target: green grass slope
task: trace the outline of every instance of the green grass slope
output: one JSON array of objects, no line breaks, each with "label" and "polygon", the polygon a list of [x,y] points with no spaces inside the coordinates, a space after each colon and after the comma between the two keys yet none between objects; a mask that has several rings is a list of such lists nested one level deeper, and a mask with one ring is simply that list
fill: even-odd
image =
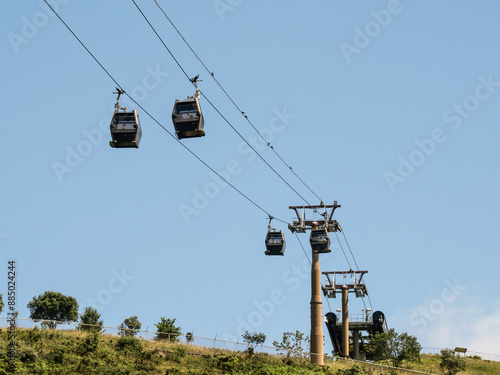
[{"label": "green grass slope", "polygon": [[[16,337],[16,374],[131,374],[267,374],[296,374],[300,375],[317,374],[346,375],[379,375],[382,371],[366,365],[361,366],[342,361],[330,362],[324,367],[315,366],[302,359],[288,360],[263,353],[251,355],[247,353],[208,349],[203,347],[160,341],[146,341],[128,337],[121,338],[75,331],[40,330],[36,329],[18,329]],[[474,359],[468,359],[468,370],[460,374],[500,374],[500,363],[490,362]],[[0,374],[10,374],[8,351],[9,344],[7,331],[0,331]],[[411,365],[414,369],[439,374],[439,359],[435,356],[424,356],[421,364]],[[383,374],[391,374],[386,368]]]}]

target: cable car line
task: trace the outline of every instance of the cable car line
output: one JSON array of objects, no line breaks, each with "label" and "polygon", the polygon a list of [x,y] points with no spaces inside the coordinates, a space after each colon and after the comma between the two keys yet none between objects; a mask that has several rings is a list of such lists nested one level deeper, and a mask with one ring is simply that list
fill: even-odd
[{"label": "cable car line", "polygon": [[[352,270],[352,267],[348,259],[343,247],[337,234],[336,232],[335,234],[340,246],[348,264],[351,270]],[[368,294],[368,292],[366,295],[368,298],[370,306],[373,310],[371,300]],[[359,270],[359,268],[353,255],[351,250],[351,254],[356,265],[358,272]],[[366,304],[364,300],[364,295],[361,299],[366,310]],[[345,235],[344,234],[344,239],[346,239]],[[345,230],[342,230],[342,234],[343,232]],[[347,239],[346,242],[348,245]],[[365,284],[366,286],[366,281]]]},{"label": "cable car line", "polygon": [[336,232],[335,233],[335,234],[340,246],[346,260],[350,268],[351,270],[352,268],[352,267],[345,252],[343,247]]},{"label": "cable car line", "polygon": [[302,242],[301,242],[299,237],[298,236],[297,232],[294,233],[304,253],[306,257],[310,264],[312,264],[310,259],[302,244]]},{"label": "cable car line", "polygon": [[[48,2],[47,0],[43,0],[46,4],[80,44],[115,84],[121,94],[125,95],[133,102],[168,134],[182,146],[187,151],[222,180],[253,205],[271,217],[271,215],[263,208],[228,181],[224,179],[221,175],[188,147],[183,143],[153,116],[131,96],[127,93],[117,81],[78,37]],[[309,262],[311,262],[296,232],[295,235],[301,247]],[[344,237],[358,269],[359,270],[350,246],[344,234]],[[211,102],[202,94],[217,112],[229,123]],[[285,224],[289,224],[287,221],[274,217],[272,218]],[[172,54],[172,57],[177,63],[182,71],[186,74],[182,67]],[[339,243],[350,267],[349,262],[342,246],[339,241]],[[369,300],[371,305],[370,297],[367,295]],[[142,12],[136,3],[137,8]],[[297,193],[300,196],[293,188],[291,189]],[[337,235],[337,241],[339,239]],[[144,16],[148,22],[147,18]],[[154,28],[151,26],[155,32]],[[275,173],[279,175],[276,171]],[[306,201],[304,198],[300,197]]]},{"label": "cable car line", "polygon": [[329,298],[325,298],[329,307],[329,310],[332,311],[331,304],[330,306]]},{"label": "cable car line", "polygon": [[217,79],[212,71],[210,71],[206,65],[196,53],[191,46],[184,37],[171,20],[163,9],[156,0],[155,3],[178,34],[205,69],[235,107],[242,115],[264,142],[296,177],[301,181],[303,185],[307,187],[307,189],[321,201],[322,200],[298,175],[293,169],[279,154],[270,143],[265,138],[254,125],[245,113],[240,108],[237,104],[228,93]]},{"label": "cable car line", "polygon": [[[352,267],[342,245],[338,236],[337,232],[335,232],[335,235],[343,253],[346,260],[348,264],[350,269],[352,270]],[[362,301],[365,308],[366,310],[366,304],[364,300],[364,297],[362,297]],[[342,231],[343,233],[343,230]],[[359,268],[358,269],[359,271]]]},{"label": "cable car line", "polygon": [[[156,0],[154,0],[156,5],[160,9],[164,16],[175,30],[207,72],[235,107],[243,116],[264,142],[276,155],[285,165],[302,183],[307,189],[321,201],[323,201],[295,172],[291,166],[286,163],[286,162],[258,130],[247,116],[228,93],[217,79],[214,74],[205,64],[197,54],[163,9]],[[345,234],[343,230],[342,231],[343,236],[358,271],[359,271],[359,267],[353,253]],[[168,48],[149,22],[134,0],[132,0],[155,33],[162,42],[169,52]],[[300,245],[310,264],[312,264],[296,232],[295,234]],[[337,235],[338,241],[348,265],[352,269],[351,265]],[[371,300],[368,294],[367,295],[371,307],[372,305]],[[177,64],[181,67],[172,54],[171,54]],[[366,309],[366,305],[363,298],[362,300]],[[328,305],[330,305],[328,298],[327,299]],[[209,100],[203,95],[207,101]]]},{"label": "cable car line", "polygon": [[344,239],[348,247],[355,264],[358,271],[359,271],[359,267],[355,258],[352,251],[348,241],[347,240],[346,236],[343,230],[342,233],[344,237]]},{"label": "cable car line", "polygon": [[[219,110],[208,98],[200,89],[201,94],[204,98],[221,117],[236,133],[240,137],[259,157],[290,189],[294,192],[305,202],[309,205],[311,204],[288,183],[259,153],[236,129],[226,118]],[[134,0],[132,1],[141,14],[155,34],[161,42],[170,55],[174,60],[186,77],[192,83],[191,79],[184,69],[167,46],[161,37],[150,22],[141,9]]]},{"label": "cable car line", "polygon": [[[199,161],[242,196],[256,207],[267,214],[268,216],[272,216],[267,211],[251,199],[232,184],[221,176],[218,172],[209,165],[194,152],[183,143],[154,117],[132,97],[128,94],[109,72],[92,53],[78,37],[46,0],[44,1],[47,5],[81,45],[108,76],[116,85],[118,90],[120,90],[122,94],[127,96],[132,101],[166,132],[192,155]],[[274,219],[288,225],[288,222],[275,217]]]},{"label": "cable car line", "polygon": [[[350,246],[350,245],[346,237],[344,230],[343,229],[342,233],[345,241],[348,247],[355,264],[358,271],[360,270],[360,269],[355,258]],[[371,301],[369,294],[366,294],[366,295],[368,298],[370,306],[373,309]],[[365,280],[365,284],[366,286],[366,282]]]}]

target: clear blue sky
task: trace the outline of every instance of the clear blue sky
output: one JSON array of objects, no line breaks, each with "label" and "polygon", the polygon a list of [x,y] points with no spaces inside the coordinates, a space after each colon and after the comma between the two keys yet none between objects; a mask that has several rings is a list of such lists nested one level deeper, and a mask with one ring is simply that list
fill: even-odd
[{"label": "clear blue sky", "polygon": [[[499,212],[500,70],[500,3],[493,1],[308,1],[201,1],[165,2],[159,2],[218,80],[293,169],[325,202],[342,204],[334,215],[344,229],[360,269],[369,270],[366,280],[374,310],[384,311],[391,327],[417,336],[422,345],[437,347],[463,346],[475,351],[498,352],[500,341],[500,297],[497,289]],[[272,222],[287,235],[285,257],[265,257],[266,214],[224,184],[136,106],[144,132],[139,149],[112,149],[108,144],[115,85],[42,2],[4,2],[1,29],[1,85],[0,165],[2,177],[0,207],[0,293],[7,294],[7,259],[18,261],[18,308],[21,317],[28,317],[27,302],[49,289],[76,297],[82,309],[89,304],[99,309],[106,325],[115,326],[135,314],[145,327],[153,328],[161,316],[176,318],[183,332],[192,331],[201,336],[236,337],[242,328],[267,334],[267,344],[296,329],[309,334],[310,266],[297,240],[282,223]],[[121,86],[170,131],[173,102],[194,93],[191,85],[130,1],[58,1],[55,8]],[[269,213],[290,223],[294,216],[287,206],[306,204],[255,155],[203,98],[206,137],[181,141]],[[190,77],[200,74],[200,88],[242,135],[262,151],[262,156],[312,205],[320,202],[257,138],[254,131],[223,94],[151,0],[138,3]],[[321,257],[322,271],[350,269],[335,238],[332,255]],[[351,312],[361,312],[362,302],[351,298]],[[331,310],[341,307],[339,301],[331,299]],[[309,235],[299,235],[307,249]],[[328,338],[325,351],[332,351]],[[330,310],[324,299],[324,314]]]}]

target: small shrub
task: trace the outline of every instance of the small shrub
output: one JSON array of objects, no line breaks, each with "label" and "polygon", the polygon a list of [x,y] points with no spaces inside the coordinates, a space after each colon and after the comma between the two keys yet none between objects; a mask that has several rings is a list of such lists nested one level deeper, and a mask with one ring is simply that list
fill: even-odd
[{"label": "small shrub", "polygon": [[131,336],[124,336],[119,339],[118,340],[116,344],[116,349],[118,350],[130,352],[134,352],[138,353],[142,351],[143,347],[141,342],[138,338]]},{"label": "small shrub", "polygon": [[362,367],[356,364],[354,364],[352,368],[348,369],[338,369],[335,373],[335,375],[365,375],[366,373],[364,372]]},{"label": "small shrub", "polygon": [[466,363],[465,359],[453,351],[449,349],[443,349],[440,356],[441,360],[440,367],[443,373],[447,375],[454,375],[461,371],[465,371],[466,367]]},{"label": "small shrub", "polygon": [[252,346],[248,346],[243,352],[247,354],[249,354],[249,356],[253,356],[254,352],[254,347]]},{"label": "small shrub", "polygon": [[150,361],[146,361],[140,358],[136,360],[135,364],[135,368],[140,371],[141,374],[150,373],[151,373],[155,370],[154,366]]},{"label": "small shrub", "polygon": [[174,375],[181,374],[180,370],[176,368],[170,367],[169,369],[168,367],[165,373],[165,375]]},{"label": "small shrub", "polygon": [[96,352],[98,347],[101,340],[99,333],[94,331],[90,331],[87,335],[82,341],[79,346],[79,351],[83,354],[91,353]]},{"label": "small shrub", "polygon": [[165,359],[168,363],[169,362],[181,363],[183,359],[187,356],[187,352],[185,347],[179,345],[174,348],[165,355]]},{"label": "small shrub", "polygon": [[19,345],[18,349],[17,350],[17,358],[22,362],[26,364],[31,364],[37,362],[38,358],[38,354],[36,350],[30,346],[24,345]]},{"label": "small shrub", "polygon": [[216,367],[223,371],[225,373],[238,373],[241,369],[242,366],[240,361],[238,357],[234,356],[221,356],[217,358],[217,362]]},{"label": "small shrub", "polygon": [[187,356],[187,352],[185,347],[181,346],[178,346],[175,351],[177,356],[183,358]]},{"label": "small shrub", "polygon": [[60,348],[54,348],[54,350],[49,354],[48,359],[52,362],[56,364],[63,364],[65,356],[64,350]]},{"label": "small shrub", "polygon": [[32,343],[35,343],[41,340],[43,334],[42,333],[38,328],[39,327],[35,327],[31,330],[27,330],[26,333],[26,340]]}]

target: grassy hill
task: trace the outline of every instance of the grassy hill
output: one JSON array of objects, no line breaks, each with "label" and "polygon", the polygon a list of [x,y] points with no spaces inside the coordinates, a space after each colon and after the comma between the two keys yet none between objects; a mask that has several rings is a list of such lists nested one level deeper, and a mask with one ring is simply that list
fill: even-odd
[{"label": "grassy hill", "polygon": [[[208,349],[203,347],[160,341],[146,341],[128,337],[121,338],[75,331],[40,330],[36,329],[18,329],[16,339],[16,357],[17,374],[163,374],[305,374],[360,375],[364,374],[377,375],[382,371],[367,364],[362,366],[342,361],[330,362],[324,367],[315,366],[301,359],[288,360],[263,353],[251,355],[247,353]],[[500,374],[500,363],[483,361],[479,359],[468,359],[468,370],[459,374]],[[8,339],[7,331],[3,330],[0,334],[0,374],[9,374]],[[424,355],[422,363],[410,366],[417,370],[439,374],[439,357]],[[391,374],[386,368],[383,374]]]},{"label": "grassy hill", "polygon": [[[500,362],[485,361],[478,357],[472,358],[465,358],[466,362],[466,371],[460,372],[456,375],[496,375],[500,374]],[[435,374],[440,374],[440,357],[437,355],[431,355],[425,354],[421,356],[421,363],[408,365],[408,367],[420,371],[431,372]]]}]

